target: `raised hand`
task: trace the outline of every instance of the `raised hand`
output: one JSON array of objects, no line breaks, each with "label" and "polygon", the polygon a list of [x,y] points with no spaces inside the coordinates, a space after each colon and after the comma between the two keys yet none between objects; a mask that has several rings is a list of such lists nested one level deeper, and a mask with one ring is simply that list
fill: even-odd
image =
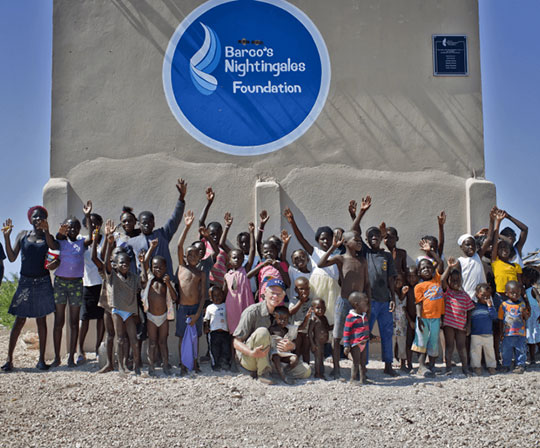
[{"label": "raised hand", "polygon": [[334,248],[340,247],[344,242],[343,235],[341,231],[342,230],[338,230],[334,233],[333,238],[333,244]]},{"label": "raised hand", "polygon": [[212,187],[208,187],[205,192],[206,196],[208,202],[213,202],[215,195],[214,191],[213,191]]},{"label": "raised hand", "polygon": [[431,251],[431,245],[429,241],[425,239],[422,239],[419,244],[421,250],[427,253],[427,252]]},{"label": "raised hand", "polygon": [[[68,224],[61,224],[59,229],[58,233],[63,236],[66,236],[69,228]],[[41,229],[44,230],[42,226],[41,225]],[[47,226],[48,228],[48,225]]]},{"label": "raised hand", "polygon": [[365,212],[370,208],[372,203],[372,199],[369,195],[364,198],[362,198],[361,203],[361,211]]},{"label": "raised hand", "polygon": [[291,238],[291,235],[286,231],[288,230],[283,229],[281,232],[280,237],[282,241],[285,245],[289,243]]},{"label": "raised hand", "polygon": [[446,215],[445,211],[441,211],[439,215],[437,217],[439,225],[442,226],[446,223]]},{"label": "raised hand", "polygon": [[379,229],[383,238],[386,236],[387,232],[387,228],[385,222],[381,222]]},{"label": "raised hand", "polygon": [[354,200],[350,200],[348,208],[349,213],[351,217],[356,217],[357,209],[357,202]]},{"label": "raised hand", "polygon": [[149,244],[149,248],[152,249],[156,248],[158,245],[159,240],[157,238],[155,239],[150,241]]},{"label": "raised hand", "polygon": [[83,207],[83,212],[85,215],[89,215],[92,211],[92,201],[90,200],[89,199]]},{"label": "raised hand", "polygon": [[449,257],[447,263],[449,268],[456,268],[459,263],[459,261],[453,257]]},{"label": "raised hand", "polygon": [[138,254],[138,260],[142,266],[144,264],[145,258],[146,253],[144,249],[141,249]]},{"label": "raised hand", "polygon": [[260,219],[261,225],[265,225],[269,219],[271,217],[267,214],[269,213],[265,210],[262,210],[260,214]]},{"label": "raised hand", "polygon": [[106,222],[105,227],[105,236],[108,237],[109,235],[113,235],[115,228],[114,221],[110,219],[109,218]]},{"label": "raised hand", "polygon": [[192,210],[187,210],[189,211],[186,211],[184,216],[184,220],[186,227],[190,227],[192,224],[194,220],[194,214]]},{"label": "raised hand", "polygon": [[183,200],[187,191],[187,184],[184,179],[180,178],[177,180],[176,187],[180,195],[180,199]]},{"label": "raised hand", "polygon": [[210,236],[210,234],[207,228],[203,226],[200,226],[199,229],[199,234],[206,239],[208,239]]},{"label": "raised hand", "polygon": [[249,222],[248,225],[248,229],[249,233],[254,233],[255,229],[255,226],[253,222]]},{"label": "raised hand", "polygon": [[224,216],[224,220],[227,227],[231,227],[233,222],[233,218],[230,212],[226,212]]},{"label": "raised hand", "polygon": [[2,229],[2,233],[3,233],[5,237],[9,237],[13,228],[12,219],[8,218],[4,223]]},{"label": "raised hand", "polygon": [[498,209],[495,215],[495,219],[500,223],[501,222],[507,217],[507,213],[504,210]]},{"label": "raised hand", "polygon": [[284,216],[287,220],[289,224],[292,224],[294,221],[294,216],[289,207],[285,208],[283,214]]},{"label": "raised hand", "polygon": [[490,211],[490,215],[489,213],[490,219],[495,220],[496,218],[497,213],[498,209],[497,206],[493,206],[491,210]]}]

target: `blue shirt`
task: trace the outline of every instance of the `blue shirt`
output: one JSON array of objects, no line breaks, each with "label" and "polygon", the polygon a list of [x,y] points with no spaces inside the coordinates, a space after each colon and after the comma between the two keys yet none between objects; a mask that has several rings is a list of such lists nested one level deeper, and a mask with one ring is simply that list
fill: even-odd
[{"label": "blue shirt", "polygon": [[493,307],[489,307],[486,305],[478,302],[473,310],[471,314],[471,335],[480,335],[493,334],[493,322],[498,319],[497,310]]},{"label": "blue shirt", "polygon": [[169,247],[169,243],[177,230],[181,221],[184,211],[185,205],[184,201],[178,200],[172,215],[164,226],[158,229],[154,229],[152,233],[148,235],[141,234],[128,240],[127,245],[128,252],[131,258],[131,272],[140,272],[140,265],[138,259],[138,255],[141,250],[147,251],[149,247],[149,241],[158,239],[158,244],[154,252],[154,255],[164,256],[167,264],[167,272],[173,282],[175,278],[173,274],[172,263]]}]

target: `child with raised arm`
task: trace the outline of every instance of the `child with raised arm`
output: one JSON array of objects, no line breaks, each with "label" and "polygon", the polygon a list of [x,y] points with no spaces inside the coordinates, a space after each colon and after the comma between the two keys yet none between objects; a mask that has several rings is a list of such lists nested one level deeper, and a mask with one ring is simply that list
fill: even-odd
[{"label": "child with raised arm", "polygon": [[361,384],[367,384],[367,370],[366,366],[367,362],[367,352],[366,347],[368,343],[370,331],[369,328],[369,297],[364,293],[354,291],[349,296],[349,301],[352,308],[347,315],[345,323],[343,337],[344,353],[347,357],[351,353],[353,360],[353,364],[350,381],[352,383],[357,380],[359,375]]},{"label": "child with raised arm", "polygon": [[[194,220],[194,216],[192,211],[187,211],[185,218],[185,227],[180,237],[178,244],[178,259],[179,263],[178,274],[178,280],[180,293],[176,324],[176,336],[179,337],[179,363],[183,373],[188,371],[181,361],[181,350],[182,342],[187,325],[187,319],[190,318],[190,325],[196,325],[198,338],[202,335],[202,312],[204,303],[207,296],[205,274],[196,267],[200,259],[200,252],[196,247],[192,246],[188,247],[184,257],[184,251],[183,247],[188,232]],[[195,370],[200,371],[197,359],[194,359]]]},{"label": "child with raised arm", "polygon": [[59,366],[61,362],[60,353],[62,334],[65,321],[65,310],[69,305],[69,319],[70,333],[68,367],[76,367],[75,358],[79,329],[80,308],[83,302],[84,253],[92,242],[93,232],[93,227],[89,217],[92,207],[92,201],[88,201],[82,209],[89,223],[89,235],[85,238],[79,235],[81,228],[81,222],[75,217],[68,217],[62,224],[56,237],[56,249],[60,249],[60,266],[55,270],[54,295],[56,305],[53,335],[55,357],[51,367]]},{"label": "child with raised arm", "polygon": [[[430,247],[432,251],[437,253],[442,260],[443,258],[444,244],[445,240],[444,233],[444,225],[446,222],[446,213],[443,211],[441,211],[437,218],[439,230],[439,240],[435,236],[427,235],[421,239],[430,242]],[[418,264],[421,258],[427,257],[425,255],[416,259],[416,263]],[[431,260],[434,261],[434,259]]]},{"label": "child with raised arm", "polygon": [[223,289],[226,298],[225,302],[227,313],[227,322],[230,334],[234,333],[239,322],[241,314],[246,308],[254,303],[254,300],[247,273],[251,269],[255,255],[255,228],[254,223],[250,222],[248,226],[250,238],[250,248],[248,261],[246,265],[243,264],[244,260],[243,252],[239,249],[232,249],[228,255],[228,264],[229,270],[225,275]]},{"label": "child with raised arm", "polygon": [[311,272],[309,264],[309,255],[302,249],[298,249],[292,252],[291,257],[292,266],[289,266],[288,272],[291,283],[288,294],[288,298],[294,297],[295,293],[295,280],[301,277],[305,278],[309,280],[311,276]]},{"label": "child with raised arm", "polygon": [[[441,317],[444,313],[444,302],[443,291],[441,285],[441,275],[443,272],[443,262],[436,251],[432,250],[432,245],[430,241],[423,239],[420,243],[421,250],[426,251],[427,257],[421,258],[418,264],[418,273],[422,282],[416,285],[414,289],[415,293],[417,313],[416,328],[416,332],[412,350],[419,353],[419,365],[418,374],[431,378],[434,374],[431,370],[434,366],[439,353],[439,334]],[[429,356],[429,370],[426,364],[426,357]],[[437,266],[436,271],[432,260],[435,260]]]},{"label": "child with raised arm", "polygon": [[268,329],[271,338],[270,351],[270,358],[273,364],[275,370],[283,382],[290,384],[294,384],[294,379],[286,377],[281,364],[285,363],[290,369],[294,369],[298,365],[299,357],[295,354],[291,352],[283,352],[279,350],[278,343],[285,338],[292,342],[295,342],[298,330],[297,326],[289,324],[290,313],[287,307],[283,306],[277,306],[273,312],[274,322]]},{"label": "child with raised arm", "polygon": [[112,249],[114,245],[114,228],[106,227],[106,236],[108,244],[105,259],[105,270],[107,294],[112,310],[112,314],[116,337],[116,351],[118,359],[119,369],[120,373],[126,373],[124,353],[124,345],[127,337],[133,353],[134,361],[134,370],[136,375],[140,375],[141,362],[140,355],[137,344],[137,336],[136,323],[138,310],[137,299],[138,292],[141,288],[140,277],[129,270],[131,261],[129,255],[124,252],[118,252],[114,259],[114,267],[111,261]]},{"label": "child with raised arm", "polygon": [[386,227],[386,225],[383,221],[379,227],[384,240],[384,242],[388,250],[392,255],[394,262],[395,267],[397,274],[406,274],[407,268],[407,252],[403,249],[397,248],[396,244],[399,240],[398,231],[393,227]]},{"label": "child with raised arm", "polygon": [[312,308],[306,313],[306,317],[309,318],[308,331],[309,345],[314,355],[315,378],[326,380],[324,373],[324,348],[329,340],[329,331],[333,330],[326,317],[326,304],[321,298],[315,298],[312,302]]},{"label": "child with raised arm", "polygon": [[[106,363],[97,373],[106,373],[114,370],[114,342],[115,336],[114,325],[112,315],[112,309],[109,302],[107,292],[105,269],[105,265],[101,258],[104,257],[107,251],[108,244],[107,237],[103,238],[103,244],[100,251],[98,251],[99,241],[98,236],[100,228],[94,229],[94,236],[91,254],[91,258],[104,282],[100,294],[98,304],[104,311],[105,344],[106,346]],[[107,220],[105,227],[105,235],[113,233],[115,228],[113,221]],[[116,255],[114,251],[110,254],[113,259]],[[117,247],[115,249],[117,252],[123,250]]]},{"label": "child with raised arm", "polygon": [[[164,257],[158,256],[152,256],[158,244],[158,240],[151,240],[149,248],[142,260],[141,283],[143,290],[141,294],[143,308],[147,316],[147,326],[149,341],[148,353],[149,363],[148,373],[152,376],[155,374],[155,365],[156,353],[158,346],[163,364],[163,372],[168,376],[171,372],[169,362],[167,340],[169,332],[169,320],[174,320],[174,307],[173,303],[177,303],[177,293],[167,273],[167,267]],[[150,264],[150,272],[148,273],[149,262]]]},{"label": "child with raised arm", "polygon": [[339,272],[337,266],[332,265],[324,268],[319,268],[318,263],[326,251],[328,251],[332,243],[333,236],[333,232],[331,228],[327,226],[323,226],[318,228],[315,234],[315,240],[318,246],[312,246],[306,239],[298,227],[292,211],[287,207],[284,211],[284,215],[291,227],[298,241],[309,256],[312,267],[311,276],[309,277],[312,296],[321,298],[326,302],[327,313],[326,315],[330,324],[334,324],[334,313],[335,305],[340,293],[339,278]]},{"label": "child with raised arm", "polygon": [[167,273],[170,278],[174,278],[171,255],[170,254],[169,245],[181,222],[185,206],[185,197],[187,190],[187,183],[182,179],[178,179],[176,185],[179,197],[171,216],[164,226],[156,229],[154,214],[150,211],[144,211],[139,214],[139,223],[142,233],[129,239],[127,245],[129,251],[134,265],[131,268],[134,273],[142,267],[134,264],[139,262],[138,255],[141,251],[147,252],[151,240],[158,240],[158,245],[153,254],[165,257],[167,268]]},{"label": "child with raised arm", "polygon": [[505,218],[511,221],[520,231],[520,235],[518,240],[516,244],[517,235],[513,229],[509,227],[507,227],[501,230],[500,235],[505,238],[511,247],[510,262],[519,264],[523,268],[524,266],[522,258],[522,250],[525,243],[527,239],[528,233],[528,227],[523,223],[514,217],[507,213],[506,212]]},{"label": "child with raised arm", "polygon": [[[248,273],[248,278],[255,276],[257,276],[258,284],[259,288],[258,293],[258,299],[261,301],[268,282],[274,279],[282,280],[285,284],[287,288],[290,286],[290,280],[288,274],[288,262],[279,260],[279,250],[277,245],[273,241],[267,240],[262,243],[262,262]],[[287,241],[283,243],[288,245],[290,238],[287,234]]]},{"label": "child with raised arm", "polygon": [[[311,307],[310,289],[309,280],[305,277],[298,277],[295,281],[295,296],[290,297],[289,311],[295,325],[301,326],[305,319]],[[297,336],[295,353],[300,356],[302,356],[304,362],[309,363],[310,357],[310,342],[308,336],[308,328],[304,328],[299,331]]]},{"label": "child with raised arm", "polygon": [[530,315],[529,310],[521,297],[521,285],[516,281],[510,281],[506,284],[505,291],[505,299],[499,308],[498,315],[499,319],[503,321],[504,329],[504,334],[501,346],[502,360],[502,364],[505,371],[509,372],[515,356],[515,366],[514,373],[523,374],[527,357],[526,342],[526,322]]},{"label": "child with raised arm", "polygon": [[493,301],[491,297],[491,287],[486,283],[480,283],[476,288],[476,302],[475,307],[471,314],[471,345],[470,349],[471,363],[471,367],[476,375],[482,375],[482,354],[484,355],[486,366],[490,374],[496,374],[496,361],[493,340],[493,322],[497,321],[497,311],[493,305]]},{"label": "child with raised arm", "polygon": [[[357,231],[349,231],[342,235],[338,234],[334,235],[332,244],[326,253],[323,255],[318,264],[319,268],[335,265],[338,267],[341,283],[341,294],[336,303],[333,333],[334,340],[333,345],[333,358],[334,368],[331,375],[337,380],[340,376],[340,368],[339,364],[340,354],[340,344],[343,334],[346,317],[351,308],[348,298],[353,291],[364,292],[369,299],[371,295],[367,262],[364,257],[357,257],[357,253],[362,249],[362,242]],[[344,244],[346,252],[342,255],[332,255],[336,249]]]},{"label": "child with raised arm", "polygon": [[396,304],[393,314],[394,330],[393,337],[394,357],[401,362],[400,370],[406,372],[410,372],[410,370],[407,366],[408,352],[411,348],[407,346],[407,333],[410,323],[407,311],[407,299],[409,288],[406,284],[406,278],[404,274],[398,274],[394,284],[394,291],[396,298],[395,302]]},{"label": "child with raised arm", "polygon": [[445,339],[446,351],[445,349],[446,375],[452,374],[452,358],[454,350],[454,344],[456,345],[462,366],[462,372],[466,375],[470,375],[468,364],[466,338],[470,331],[471,313],[474,308],[474,303],[466,292],[462,290],[462,285],[461,274],[457,267],[460,263],[451,256],[448,260],[448,265],[441,278],[444,292],[444,317],[442,323]]}]

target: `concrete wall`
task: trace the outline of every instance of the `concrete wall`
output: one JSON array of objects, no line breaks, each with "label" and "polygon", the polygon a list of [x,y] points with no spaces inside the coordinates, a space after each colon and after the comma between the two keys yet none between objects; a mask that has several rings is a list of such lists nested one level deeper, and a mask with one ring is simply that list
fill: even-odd
[{"label": "concrete wall", "polygon": [[[216,200],[208,220],[222,219],[224,212],[230,210],[236,219],[230,233],[234,238],[262,208],[270,209],[269,235],[288,225],[277,213],[290,205],[303,231],[311,241],[318,225],[348,226],[347,201],[370,194],[375,202],[365,219],[363,228],[385,221],[400,230],[400,245],[416,257],[419,236],[437,233],[436,215],[443,209],[447,212],[447,255],[456,254],[455,240],[459,234],[487,225],[487,212],[495,202],[495,185],[482,180],[484,165],[477,1],[464,0],[291,0],[312,19],[326,41],[332,65],[332,79],[328,100],[316,123],[296,142],[276,152],[256,157],[238,157],[219,153],[200,144],[178,124],[169,109],[163,91],[161,74],[164,52],[177,25],[203,1],[139,0],[54,0],[51,156],[51,180],[44,190],[45,206],[80,215],[83,201],[93,199],[96,213],[118,219],[122,204],[155,211],[158,226],[168,218],[177,196],[174,186],[176,178],[183,177],[188,181],[187,208],[200,213],[204,204],[204,188],[210,184],[216,191]],[[469,77],[433,77],[431,35],[443,33],[468,35]],[[274,180],[280,188],[256,183],[260,181]],[[50,220],[55,226],[66,216],[53,215]]]}]

